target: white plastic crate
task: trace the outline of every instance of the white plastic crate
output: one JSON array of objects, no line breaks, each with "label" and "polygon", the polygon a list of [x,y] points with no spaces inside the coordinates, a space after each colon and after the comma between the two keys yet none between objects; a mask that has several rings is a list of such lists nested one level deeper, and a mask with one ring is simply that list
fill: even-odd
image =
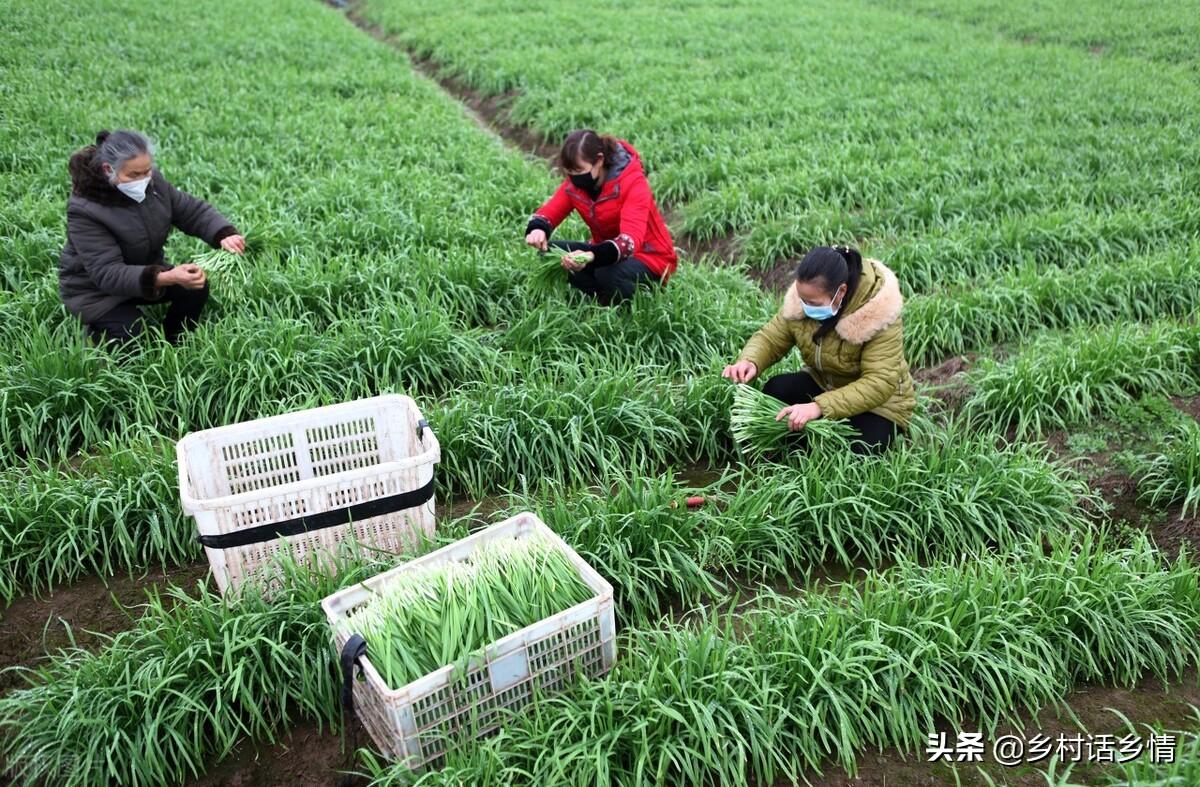
[{"label": "white plastic crate", "polygon": [[[182,509],[194,518],[221,593],[259,574],[287,542],[301,560],[316,551],[334,552],[338,544],[353,537],[362,544],[394,552],[410,549],[418,533],[431,535],[436,524],[432,491],[434,466],[440,459],[440,445],[412,399],[402,395],[385,395],[192,433],[176,443]],[[280,537],[277,529],[295,534]]]},{"label": "white plastic crate", "polygon": [[483,545],[504,539],[544,538],[562,550],[578,570],[580,578],[595,594],[593,598],[488,645],[459,677],[449,665],[401,687],[389,688],[369,659],[371,643],[367,642],[367,655],[359,660],[363,679],[352,681],[354,709],[381,753],[418,771],[444,755],[447,737],[460,732],[467,723],[478,736],[499,728],[505,710],[519,710],[537,693],[556,692],[580,674],[595,678],[611,669],[616,657],[613,587],[534,514],[522,513],[423,557],[407,563],[325,598],[322,604],[332,628],[335,647],[340,654],[353,634],[345,619],[403,573],[465,559]]}]

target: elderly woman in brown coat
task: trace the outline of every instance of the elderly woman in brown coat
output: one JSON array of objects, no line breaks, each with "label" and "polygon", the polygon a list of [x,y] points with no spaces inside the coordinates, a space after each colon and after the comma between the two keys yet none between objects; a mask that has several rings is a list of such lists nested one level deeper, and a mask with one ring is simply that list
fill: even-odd
[{"label": "elderly woman in brown coat", "polygon": [[81,319],[93,341],[123,343],[138,335],[144,328],[140,306],[162,301],[170,303],[163,325],[165,339],[175,344],[183,332],[195,325],[207,300],[208,289],[204,271],[192,263],[175,267],[165,263],[163,249],[172,226],[232,253],[244,252],[244,240],[231,223],[207,203],[172,186],[153,165],[152,153],[146,137],[133,131],[99,132],[95,143],[72,154],[69,164],[73,190],[67,206],[67,241],[59,259],[59,291],[66,308]]}]

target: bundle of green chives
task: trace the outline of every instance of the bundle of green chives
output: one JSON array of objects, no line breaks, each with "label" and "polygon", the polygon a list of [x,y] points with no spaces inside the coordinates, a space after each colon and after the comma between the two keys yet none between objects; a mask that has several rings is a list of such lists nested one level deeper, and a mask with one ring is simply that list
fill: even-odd
[{"label": "bundle of green chives", "polygon": [[200,267],[209,275],[220,273],[236,265],[242,258],[238,255],[228,252],[223,249],[216,249],[204,253],[193,258],[192,262]]},{"label": "bundle of green chives", "polygon": [[[775,420],[779,412],[788,404],[757,389],[745,384],[736,386],[731,414],[731,432],[745,455],[755,457],[783,452],[788,448],[789,439],[792,434],[786,420]],[[803,431],[812,447],[813,440],[819,443],[837,442],[844,449],[844,442],[854,437],[854,430],[842,420],[818,419],[807,423]]]},{"label": "bundle of green chives", "polygon": [[268,231],[264,232],[257,231],[253,234],[246,236],[244,253],[240,255],[232,253],[220,248],[208,251],[193,258],[192,262],[200,267],[209,275],[218,274],[241,269],[244,278],[248,275],[248,271],[244,264],[248,257],[261,254],[280,245],[276,233]]},{"label": "bundle of green chives", "polygon": [[368,645],[368,656],[389,687],[398,688],[447,665],[465,665],[469,658],[492,642],[595,596],[585,584],[565,553],[545,539],[534,537],[522,539],[505,539],[482,546],[467,559],[402,574],[371,601],[350,615],[342,626],[363,635]]},{"label": "bundle of green chives", "polygon": [[[530,279],[531,286],[536,292],[546,293],[560,289],[564,282],[565,271],[562,267],[562,260],[563,254],[552,249],[550,253],[543,253],[541,261],[542,265]],[[583,264],[588,261],[584,252],[566,252],[565,256],[571,257],[574,261]]]}]

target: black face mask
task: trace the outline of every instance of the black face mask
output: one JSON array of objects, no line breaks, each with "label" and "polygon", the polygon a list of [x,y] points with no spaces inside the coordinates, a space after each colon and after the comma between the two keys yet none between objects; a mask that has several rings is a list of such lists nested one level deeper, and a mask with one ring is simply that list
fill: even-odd
[{"label": "black face mask", "polygon": [[599,184],[594,176],[589,171],[581,174],[571,175],[568,177],[574,186],[590,193],[596,193],[599,189]]}]

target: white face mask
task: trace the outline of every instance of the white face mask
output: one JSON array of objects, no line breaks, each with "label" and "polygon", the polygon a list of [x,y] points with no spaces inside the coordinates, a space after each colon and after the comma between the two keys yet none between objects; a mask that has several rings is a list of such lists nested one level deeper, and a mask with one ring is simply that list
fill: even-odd
[{"label": "white face mask", "polygon": [[142,179],[115,184],[117,189],[136,202],[140,203],[145,200],[146,191],[151,179],[150,176]]}]

